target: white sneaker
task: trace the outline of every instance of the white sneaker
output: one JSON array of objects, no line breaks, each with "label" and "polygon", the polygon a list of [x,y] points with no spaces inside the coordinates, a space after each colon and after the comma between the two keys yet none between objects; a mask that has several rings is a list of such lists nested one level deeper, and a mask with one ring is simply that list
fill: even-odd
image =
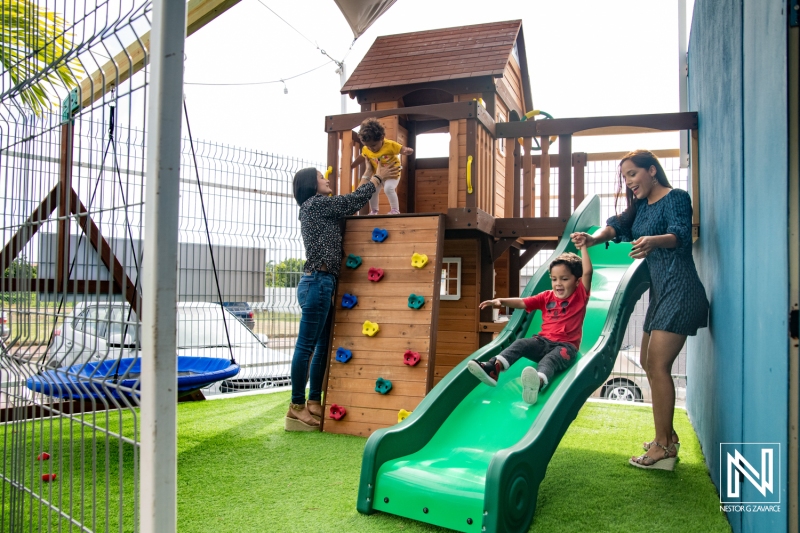
[{"label": "white sneaker", "polygon": [[369,213],[369,215],[377,215],[379,214],[378,210],[371,210]]},{"label": "white sneaker", "polygon": [[535,404],[538,399],[538,394],[541,382],[539,375],[536,369],[532,367],[527,367],[522,371],[521,378],[521,382],[523,386],[522,395],[524,401],[529,404]]},{"label": "white sneaker", "polygon": [[388,214],[392,215],[401,214],[399,210],[395,209],[391,209]]}]

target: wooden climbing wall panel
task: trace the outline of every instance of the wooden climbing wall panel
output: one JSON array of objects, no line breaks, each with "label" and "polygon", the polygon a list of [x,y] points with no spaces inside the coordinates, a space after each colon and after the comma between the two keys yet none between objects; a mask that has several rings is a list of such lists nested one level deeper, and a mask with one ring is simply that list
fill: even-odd
[{"label": "wooden climbing wall panel", "polygon": [[[378,429],[396,424],[399,410],[413,411],[432,387],[438,318],[441,259],[443,251],[444,215],[356,216],[347,220],[343,242],[345,258],[352,254],[361,257],[361,265],[354,269],[343,265],[336,291],[334,322],[326,375],[323,432],[368,436]],[[420,353],[420,361],[414,366],[404,365],[404,353],[408,350]],[[386,395],[375,391],[378,378],[391,381],[393,387]],[[344,407],[347,414],[338,421],[330,417],[330,406],[334,404]],[[429,260],[423,268],[414,268],[411,261],[414,253],[425,254]],[[365,321],[377,323],[380,329],[375,336],[367,336],[362,331]],[[346,364],[335,360],[338,348],[350,350],[353,356]],[[383,269],[385,276],[378,282],[369,281],[368,274],[371,267]],[[409,308],[409,296],[413,294],[424,297],[424,305],[419,309]],[[344,294],[356,295],[358,303],[348,310],[341,305]],[[372,235],[375,228],[385,229],[389,236],[382,242],[373,242]]]}]

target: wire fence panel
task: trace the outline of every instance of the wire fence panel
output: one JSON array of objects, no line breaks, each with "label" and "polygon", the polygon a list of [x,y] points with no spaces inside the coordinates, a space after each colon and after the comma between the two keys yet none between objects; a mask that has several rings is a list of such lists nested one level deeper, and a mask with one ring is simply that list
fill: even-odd
[{"label": "wire fence panel", "polygon": [[[143,268],[148,72],[150,1],[132,0],[89,4],[16,0],[0,4],[3,69],[0,78],[0,293],[0,429],[4,459],[0,468],[0,531],[139,531],[140,396],[142,292],[149,280]],[[179,392],[221,392],[289,384],[289,361],[300,320],[294,292],[305,260],[290,180],[297,170],[316,164],[266,153],[186,138],[182,145],[179,216],[177,343]],[[198,375],[212,375],[226,379],[198,380]]]}]

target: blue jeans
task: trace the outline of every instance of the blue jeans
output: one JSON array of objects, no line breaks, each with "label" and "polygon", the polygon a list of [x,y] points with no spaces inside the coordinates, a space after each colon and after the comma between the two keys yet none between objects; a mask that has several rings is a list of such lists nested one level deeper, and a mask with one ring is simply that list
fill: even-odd
[{"label": "blue jeans", "polygon": [[305,385],[310,380],[309,400],[320,401],[322,384],[326,363],[332,313],[332,300],[335,284],[335,277],[327,272],[314,271],[311,275],[302,275],[297,288],[298,301],[302,311],[298,336],[292,361],[291,373],[292,391],[291,403],[305,404]]}]

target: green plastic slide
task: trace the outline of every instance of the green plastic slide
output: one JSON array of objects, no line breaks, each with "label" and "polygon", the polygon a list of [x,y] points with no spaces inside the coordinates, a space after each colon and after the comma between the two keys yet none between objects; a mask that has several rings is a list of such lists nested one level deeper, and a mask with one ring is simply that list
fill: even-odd
[{"label": "green plastic slide", "polygon": [[[645,264],[629,258],[629,243],[591,248],[594,271],[590,301],[585,320],[580,355],[572,367],[558,377],[541,393],[535,406],[522,402],[520,376],[523,368],[534,364],[524,358],[501,375],[496,389],[480,383],[465,367],[470,359],[488,360],[515,340],[538,333],[542,315],[517,310],[497,338],[458,365],[430,392],[409,417],[399,424],[375,432],[368,440],[363,457],[357,507],[361,513],[385,512],[465,532],[525,532],[531,526],[539,487],[555,449],[587,398],[609,378],[633,307],[649,285],[649,273]],[[593,231],[600,224],[600,199],[595,196],[584,201],[568,222],[564,235],[552,256],[575,250],[568,235],[575,231]],[[521,295],[528,296],[550,288],[548,262],[539,269]]]}]

